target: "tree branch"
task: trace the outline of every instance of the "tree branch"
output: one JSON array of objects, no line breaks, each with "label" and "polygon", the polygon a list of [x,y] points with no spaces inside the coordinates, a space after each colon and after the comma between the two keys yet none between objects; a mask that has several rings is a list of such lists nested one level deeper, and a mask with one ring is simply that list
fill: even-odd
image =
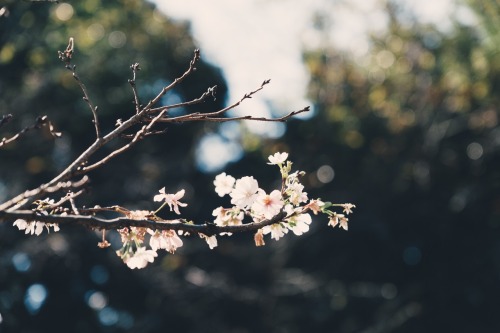
[{"label": "tree branch", "polygon": [[29,210],[20,210],[16,211],[0,211],[0,222],[10,223],[20,219],[24,220],[28,222],[35,221],[46,223],[55,223],[62,225],[79,224],[91,228],[102,230],[108,230],[119,229],[127,227],[138,227],[149,228],[155,230],[170,230],[183,231],[193,233],[202,233],[208,236],[217,235],[224,233],[232,233],[256,231],[268,225],[274,224],[283,220],[286,216],[286,212],[280,212],[272,218],[264,220],[260,222],[254,222],[238,225],[219,226],[211,223],[199,224],[191,224],[184,220],[161,220],[157,221],[151,220],[139,220],[122,217],[109,219],[85,215],[45,215]]},{"label": "tree branch", "polygon": [[68,46],[64,52],[59,52],[59,57],[66,65],[65,67],[72,72],[72,75],[77,82],[82,91],[84,96],[83,99],[88,105],[90,109],[93,116],[93,121],[95,128],[97,140],[101,137],[99,122],[97,113],[98,107],[93,105],[89,96],[85,85],[78,76],[76,72],[76,65],[71,65],[71,61],[74,51],[74,39],[71,37],[69,40]]},{"label": "tree branch", "polygon": [[[0,147],[13,142],[20,138],[20,137],[24,135],[29,131],[35,129],[39,129],[47,125],[49,126],[49,130],[53,137],[59,138],[62,133],[54,131],[52,123],[48,121],[48,117],[45,115],[37,117],[34,124],[25,128],[11,137],[6,139],[5,137],[0,140]],[[11,114],[4,116],[0,120],[0,126],[8,122],[12,118]]]}]

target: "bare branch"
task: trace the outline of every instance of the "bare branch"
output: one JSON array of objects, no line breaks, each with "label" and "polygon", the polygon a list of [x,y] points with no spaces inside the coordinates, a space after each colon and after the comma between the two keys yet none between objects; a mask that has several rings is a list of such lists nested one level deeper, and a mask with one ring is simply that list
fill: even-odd
[{"label": "bare branch", "polygon": [[97,113],[98,107],[93,105],[88,94],[86,87],[77,74],[76,69],[76,65],[71,65],[71,60],[74,53],[74,39],[71,37],[69,40],[68,46],[64,52],[58,51],[60,60],[65,62],[67,69],[71,71],[74,78],[76,80],[82,91],[84,96],[83,99],[88,105],[93,115],[93,121],[95,128],[97,138],[101,137],[99,122]]},{"label": "bare branch", "polygon": [[132,88],[134,97],[134,101],[136,112],[137,113],[141,112],[140,111],[140,104],[137,90],[136,85],[136,75],[139,70],[140,70],[139,63],[135,63],[130,66],[130,67],[132,71],[133,75],[132,79],[129,79],[128,81]]},{"label": "bare branch", "polygon": [[176,86],[181,82],[194,71],[196,70],[195,64],[196,65],[200,58],[200,53],[199,49],[194,50],[194,54],[193,58],[190,62],[189,67],[181,76],[177,78],[169,85],[163,88],[161,92],[143,108],[141,112],[148,112],[165,94]]},{"label": "bare branch", "polygon": [[[235,108],[241,104],[244,100],[252,98],[254,94],[255,94],[264,88],[271,80],[265,80],[258,89],[245,94],[240,100],[225,108],[214,112],[205,113],[197,112],[170,118],[166,117],[161,118],[158,122],[168,123],[175,122],[200,121],[219,122],[223,122],[239,120],[268,121],[266,122],[283,122],[291,117],[301,113],[310,111],[310,107],[308,106],[300,110],[291,112],[283,117],[278,118],[256,117],[250,115],[246,116],[223,118],[216,117],[222,115],[228,111]],[[201,96],[201,97],[192,101],[164,107],[150,110],[170,109],[174,107],[185,106],[198,103],[208,96],[209,93],[214,94],[210,89]]]},{"label": "bare branch", "polygon": [[203,93],[200,97],[187,102],[183,102],[176,104],[160,107],[151,109],[148,113],[154,114],[154,113],[168,109],[168,110],[181,107],[191,106],[205,101],[207,97],[212,96],[215,100],[215,96],[217,87],[216,85],[207,89],[207,91]]},{"label": "bare branch", "polygon": [[[13,136],[9,138],[5,138],[5,137],[0,140],[0,147],[15,141],[25,134],[29,131],[35,129],[39,129],[46,125],[49,125],[49,130],[53,137],[59,138],[62,133],[54,131],[54,128],[51,122],[49,121],[47,116],[40,116],[36,118],[36,119],[34,124],[25,128]],[[3,124],[8,122],[12,116],[11,115],[7,115],[2,117],[0,121],[0,126]]]},{"label": "bare branch", "polygon": [[63,189],[74,188],[79,188],[88,182],[89,180],[88,176],[84,176],[78,181],[73,181],[59,182],[54,185],[49,186],[48,184],[42,185],[35,189],[26,191],[7,201],[0,205],[0,211],[9,209],[12,210],[18,209],[28,204],[28,200],[26,199],[33,198],[34,201],[47,193],[53,193]]},{"label": "bare branch", "polygon": [[[284,116],[278,118],[256,117],[248,115],[248,116],[233,117],[225,118],[214,118],[210,117],[205,114],[193,114],[189,117],[182,120],[182,122],[195,121],[220,122],[224,122],[240,120],[264,121],[269,122],[284,122],[290,118],[296,115],[301,113],[310,111],[310,107],[308,106],[300,110],[291,112]],[[176,119],[171,119],[169,120],[180,121]],[[162,119],[160,122],[164,122]]]},{"label": "bare branch", "polygon": [[111,153],[101,160],[89,166],[83,167],[79,170],[81,173],[85,173],[95,169],[101,166],[116,156],[124,152],[132,147],[133,145],[144,137],[158,120],[168,110],[164,110],[158,114],[147,126],[145,125],[137,132],[131,142],[116,150]]},{"label": "bare branch", "polygon": [[84,193],[85,190],[82,189],[78,191],[73,193],[74,192],[69,192],[57,202],[46,207],[48,209],[54,209],[59,207],[68,201],[72,201],[77,197],[83,193]]}]

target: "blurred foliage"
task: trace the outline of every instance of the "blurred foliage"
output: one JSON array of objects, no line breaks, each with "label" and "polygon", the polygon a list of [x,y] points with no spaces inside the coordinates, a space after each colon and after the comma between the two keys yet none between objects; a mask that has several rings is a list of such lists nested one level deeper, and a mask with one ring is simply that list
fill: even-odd
[{"label": "blurred foliage", "polygon": [[[317,185],[320,196],[340,201],[355,202],[359,208],[351,223],[349,242],[332,243],[325,235],[306,248],[301,258],[314,257],[326,252],[336,254],[328,261],[308,261],[308,269],[326,271],[343,282],[362,281],[368,286],[380,283],[394,283],[398,291],[396,297],[385,300],[376,293],[361,300],[355,295],[339,292],[348,298],[328,326],[338,332],[365,331],[369,332],[468,331],[496,332],[500,326],[492,309],[500,296],[498,284],[500,255],[500,154],[499,99],[496,93],[500,87],[500,69],[497,55],[483,37],[484,29],[455,24],[453,33],[444,34],[433,26],[399,21],[397,7],[388,6],[390,25],[387,34],[372,37],[370,53],[357,59],[329,47],[304,53],[304,60],[311,73],[310,96],[315,102],[317,115],[312,121],[292,124],[288,129],[286,141],[298,163],[318,168],[317,177],[311,177],[311,186]],[[333,183],[326,185],[319,181],[321,166],[330,166],[335,172]],[[499,12],[495,10],[495,19],[498,24]]]},{"label": "blurred foliage", "polygon": [[[260,166],[269,153],[287,150],[298,169],[309,171],[304,180],[311,197],[357,204],[348,233],[328,229],[320,218],[309,233],[298,238],[291,236],[277,243],[270,240],[265,248],[254,248],[249,234],[220,239],[218,248],[210,252],[201,240],[189,239],[176,255],[163,255],[148,269],[131,272],[111,250],[99,250],[95,245],[99,238],[79,227],[63,229],[61,233],[28,238],[10,226],[0,225],[0,332],[70,331],[75,332],[159,332],[167,330],[190,332],[449,332],[498,332],[497,305],[500,294],[498,284],[500,269],[500,136],[498,100],[500,65],[493,40],[500,17],[494,1],[470,1],[485,23],[479,27],[457,25],[447,34],[431,26],[400,21],[397,7],[387,7],[391,23],[386,35],[371,37],[372,47],[363,59],[354,58],[331,47],[304,52],[304,61],[311,74],[309,97],[314,101],[315,117],[307,121],[289,121],[286,136],[278,141],[255,141],[240,163],[229,165],[226,172],[238,177],[251,173],[263,184],[271,184],[277,175]],[[47,134],[32,133],[15,145],[0,152],[0,199],[46,180],[91,142],[94,136],[90,113],[75,82],[57,59],[57,50],[65,49],[69,35],[76,38],[76,66],[99,109],[104,127],[112,128],[117,115],[133,112],[128,65],[141,62],[138,85],[143,102],[185,69],[194,48],[187,25],[171,22],[146,3],[133,0],[114,2],[88,0],[71,3],[72,16],[66,4],[54,5],[22,2],[10,3],[8,18],[0,18],[0,114],[13,113],[15,121],[2,128],[2,135],[32,122],[37,114],[47,114],[65,136],[53,142]],[[153,193],[164,185],[171,189],[186,187],[191,195],[187,212],[201,221],[209,218],[210,209],[222,204],[209,187],[211,181],[194,171],[192,159],[194,141],[214,128],[191,124],[170,127],[166,136],[148,139],[92,176],[94,191],[88,196],[90,203],[117,203],[147,209]],[[203,109],[223,106],[225,87],[219,71],[204,63],[193,77],[175,93],[184,98],[193,98],[215,83],[220,87],[217,102],[203,104]],[[43,304],[34,311],[32,303],[38,299]]]},{"label": "blurred foliage", "polygon": [[[8,136],[34,121],[36,115],[46,114],[59,130],[63,131],[63,138],[53,142],[47,134],[40,140],[40,134],[34,134],[3,151],[1,171],[0,201],[22,190],[27,186],[32,187],[50,179],[92,143],[95,136],[88,106],[82,99],[82,93],[71,74],[57,56],[57,51],[65,49],[70,37],[74,37],[76,54],[73,61],[81,78],[86,85],[93,103],[99,107],[98,112],[103,132],[113,129],[117,119],[128,117],[134,110],[132,90],[127,80],[133,76],[129,66],[138,61],[142,70],[138,73],[137,84],[141,102],[145,103],[186,70],[192,57],[195,46],[189,35],[189,26],[185,23],[173,23],[150,4],[139,0],[110,1],[89,0],[72,3],[51,4],[46,2],[17,2],[9,6],[9,16],[0,19],[0,114],[12,113],[14,121],[2,128],[2,136]],[[141,142],[132,152],[113,161],[110,168],[93,174],[94,190],[92,203],[108,204],[111,198],[135,201],[158,190],[161,184],[178,186],[178,179],[189,179],[195,170],[192,166],[192,148],[202,125],[168,127],[168,135]],[[218,85],[217,100],[204,103],[199,110],[220,108],[224,103],[226,88],[221,71],[202,61],[196,72],[171,94],[166,96],[164,102],[175,100],[188,100],[199,97],[209,86]],[[123,140],[102,153],[108,153],[127,141]]]}]

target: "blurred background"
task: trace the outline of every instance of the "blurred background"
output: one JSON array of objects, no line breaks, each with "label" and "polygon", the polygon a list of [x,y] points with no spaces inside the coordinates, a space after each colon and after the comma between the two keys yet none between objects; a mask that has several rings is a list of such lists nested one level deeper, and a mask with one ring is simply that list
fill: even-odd
[{"label": "blurred background", "polygon": [[[495,0],[431,1],[333,1],[247,0],[236,5],[222,0],[206,4],[157,0],[157,4],[136,0],[107,1],[85,0],[55,4],[4,0],[0,4],[0,115],[13,114],[13,120],[1,128],[0,137],[9,137],[41,115],[47,115],[64,137],[54,140],[47,131],[35,131],[0,150],[0,202],[52,178],[94,140],[93,124],[77,84],[57,58],[57,50],[65,49],[69,37],[75,37],[77,69],[99,111],[104,130],[112,129],[117,119],[133,114],[130,63],[142,64],[137,83],[141,100],[147,101],[186,69],[195,48],[202,46],[202,61],[195,74],[163,99],[164,104],[196,98],[210,86],[218,85],[217,98],[178,113],[213,111],[232,103],[271,77],[271,86],[236,111],[277,117],[311,104],[312,113],[283,124],[266,125],[246,123],[169,125],[164,136],[148,138],[91,175],[90,193],[77,201],[81,205],[120,205],[133,209],[156,209],[151,199],[163,185],[171,192],[186,188],[184,216],[200,222],[211,220],[214,207],[230,204],[214,193],[212,181],[221,170],[238,177],[252,174],[267,191],[277,184],[278,170],[265,165],[268,154],[287,150],[296,168],[307,172],[304,182],[310,197],[357,204],[348,232],[328,227],[325,217],[315,217],[311,230],[300,238],[290,234],[278,242],[269,239],[265,247],[255,248],[251,234],[220,238],[218,247],[210,251],[203,240],[189,237],[175,255],[163,254],[144,270],[129,270],[111,249],[97,249],[98,235],[79,227],[64,227],[62,232],[30,238],[10,225],[0,224],[0,332],[284,332],[500,332],[500,148],[499,105],[500,73],[500,2]],[[111,233],[109,240],[119,247],[119,238]]]}]

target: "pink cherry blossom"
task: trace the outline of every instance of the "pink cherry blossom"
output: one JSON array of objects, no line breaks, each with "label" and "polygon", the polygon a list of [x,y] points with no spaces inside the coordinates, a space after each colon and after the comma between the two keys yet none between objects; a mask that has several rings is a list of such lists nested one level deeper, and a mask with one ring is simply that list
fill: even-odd
[{"label": "pink cherry blossom", "polygon": [[330,217],[328,225],[334,227],[338,225],[339,225],[340,228],[342,228],[347,231],[348,229],[348,218],[346,218],[344,214],[341,214],[333,213],[332,217],[331,215]]},{"label": "pink cherry blossom", "polygon": [[256,215],[261,215],[268,219],[272,218],[274,216],[279,213],[284,204],[282,199],[281,192],[277,190],[273,190],[268,196],[264,191],[260,191],[257,198],[253,204],[252,209]]}]

